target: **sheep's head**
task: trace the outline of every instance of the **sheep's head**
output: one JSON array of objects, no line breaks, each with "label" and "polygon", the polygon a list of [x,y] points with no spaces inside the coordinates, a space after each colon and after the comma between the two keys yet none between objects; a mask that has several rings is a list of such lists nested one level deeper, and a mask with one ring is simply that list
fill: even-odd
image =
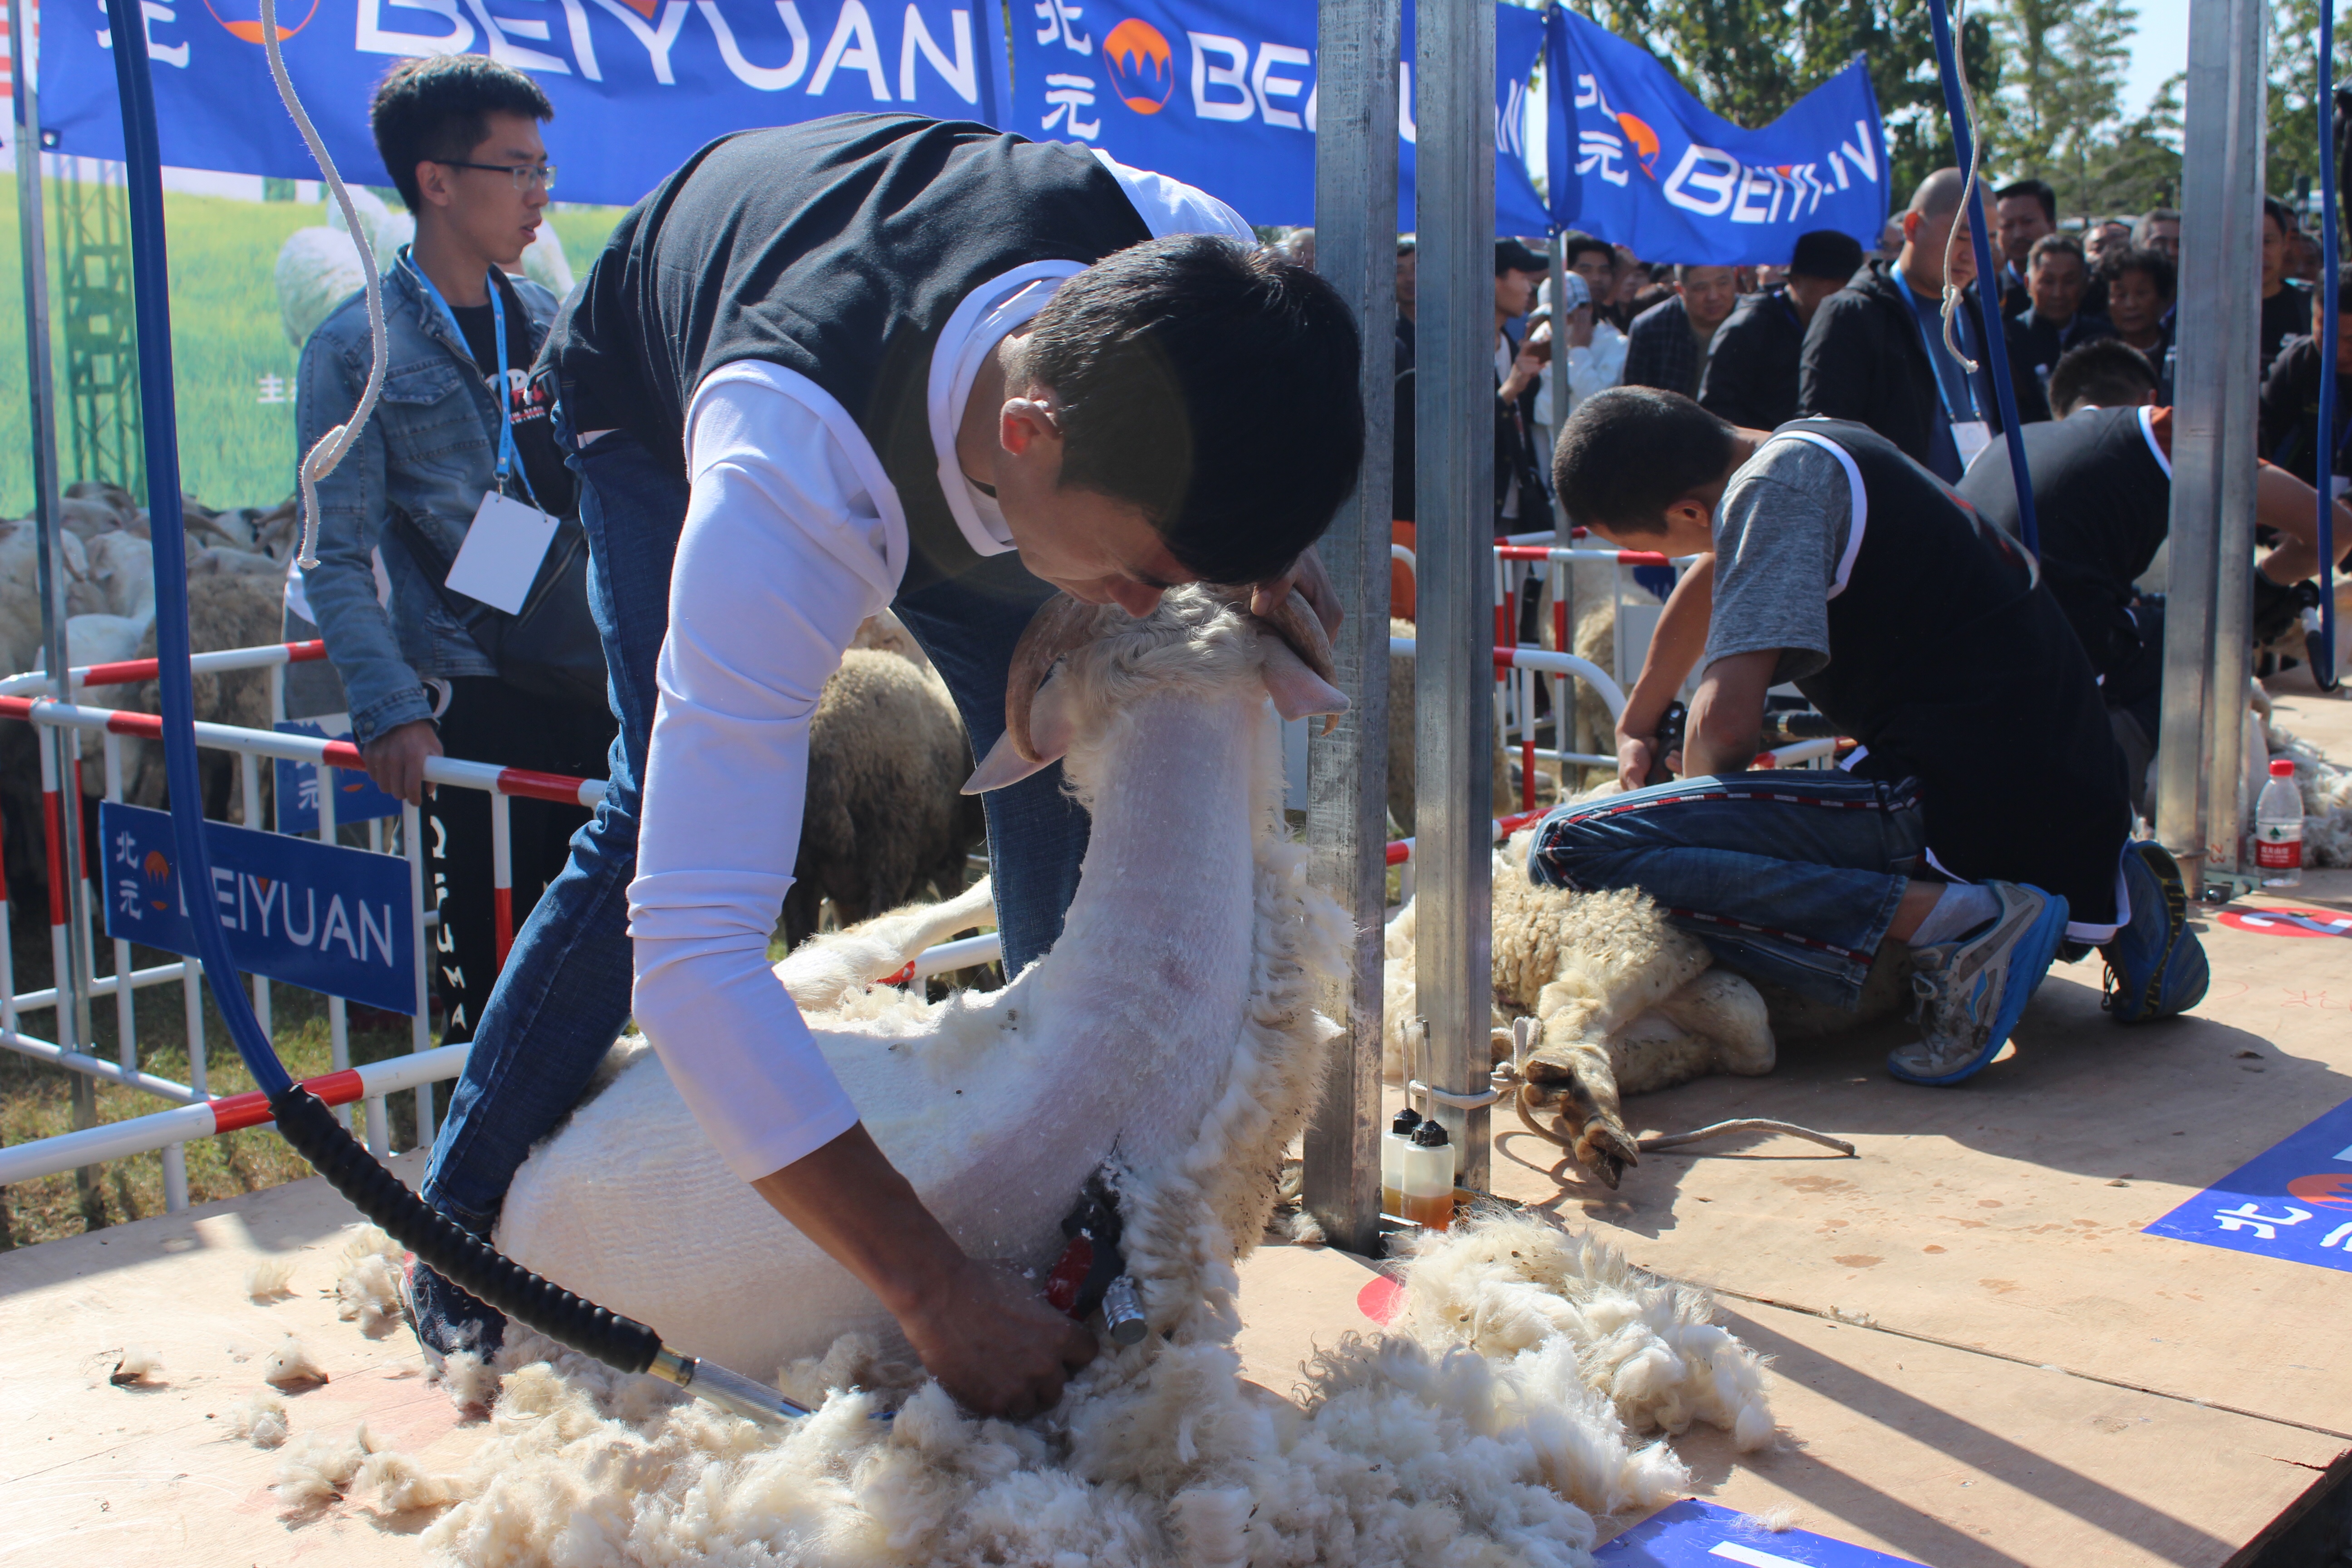
[{"label": "sheep's head", "polygon": [[1178,688],[1211,694],[1253,680],[1286,719],[1345,712],[1349,700],[1335,687],[1331,647],[1314,614],[1296,592],[1270,618],[1248,613],[1248,590],[1194,586],[1169,591],[1153,615],[1138,620],[1114,606],[1086,605],[1058,594],[1038,609],[1015,648],[1008,675],[1006,731],[964,787],[975,794],[1013,784],[1064,756],[1081,730],[1143,692]]}]

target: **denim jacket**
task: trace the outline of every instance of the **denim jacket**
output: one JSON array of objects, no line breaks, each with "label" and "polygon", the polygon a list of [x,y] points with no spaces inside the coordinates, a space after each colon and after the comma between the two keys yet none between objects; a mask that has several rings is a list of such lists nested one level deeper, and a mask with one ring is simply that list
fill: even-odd
[{"label": "denim jacket", "polygon": [[[387,333],[386,374],[379,401],[360,438],[319,489],[318,566],[303,574],[305,593],[347,693],[356,742],[362,745],[402,723],[432,717],[435,705],[422,683],[426,679],[497,675],[496,668],[438,597],[432,583],[385,530],[394,514],[404,515],[455,559],[483,495],[494,483],[497,421],[503,416],[449,319],[431,301],[405,247],[383,281]],[[363,293],[353,293],[316,329],[300,353],[297,389],[299,450],[304,452],[354,409],[370,372],[371,346]],[[527,312],[531,351],[543,342],[560,302],[549,290],[522,278],[509,279]],[[389,605],[379,604],[372,559],[380,543],[390,586]]]}]

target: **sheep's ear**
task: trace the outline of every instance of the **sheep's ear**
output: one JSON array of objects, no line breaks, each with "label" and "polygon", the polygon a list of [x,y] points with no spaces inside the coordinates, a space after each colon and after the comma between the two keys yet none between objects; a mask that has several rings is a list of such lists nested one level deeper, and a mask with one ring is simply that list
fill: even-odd
[{"label": "sheep's ear", "polygon": [[1286,643],[1274,636],[1261,637],[1265,655],[1263,673],[1265,685],[1278,712],[1287,721],[1315,714],[1336,715],[1347,711],[1351,704],[1346,695],[1314,672]]},{"label": "sheep's ear", "polygon": [[1059,760],[1067,751],[1074,735],[1075,722],[1067,688],[1058,669],[1039,690],[1030,709],[1030,739],[1040,759],[1033,763],[1021,756],[1013,746],[1009,732],[1001,736],[961,788],[962,795],[980,795],[1015,784]]}]

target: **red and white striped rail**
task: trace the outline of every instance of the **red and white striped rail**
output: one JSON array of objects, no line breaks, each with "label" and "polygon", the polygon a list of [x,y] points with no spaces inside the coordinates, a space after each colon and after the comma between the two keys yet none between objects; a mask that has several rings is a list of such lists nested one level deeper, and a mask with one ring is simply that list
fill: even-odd
[{"label": "red and white striped rail", "polygon": [[[323,640],[310,641],[198,653],[190,659],[192,671],[198,674],[275,668],[295,663],[320,661],[327,658]],[[158,659],[145,658],[74,667],[68,670],[68,689],[145,682],[158,678]],[[45,671],[32,671],[0,679],[0,696],[50,695],[55,684]]]},{"label": "red and white striped rail", "polygon": [[[102,1162],[170,1147],[197,1139],[273,1122],[266,1097],[258,1090],[223,1098],[204,1100],[171,1110],[0,1149],[0,1186]],[[330,1106],[364,1102],[369,1142],[380,1150],[389,1142],[383,1104],[388,1095],[457,1076],[471,1047],[460,1044],[386,1059],[304,1080],[302,1084]]]}]

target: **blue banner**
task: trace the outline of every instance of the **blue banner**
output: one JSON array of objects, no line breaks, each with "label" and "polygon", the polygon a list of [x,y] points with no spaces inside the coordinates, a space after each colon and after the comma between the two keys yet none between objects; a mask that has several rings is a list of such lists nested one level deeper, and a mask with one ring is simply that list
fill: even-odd
[{"label": "blue banner", "polygon": [[1707,110],[1655,58],[1577,14],[1554,5],[1548,13],[1548,80],[1573,87],[1549,94],[1548,147],[1552,221],[1627,247],[1644,261],[1717,265],[1787,264],[1798,236],[1822,228],[1844,232],[1874,249],[1891,205],[1881,119],[1864,62],[1859,58],[1761,131],[1744,131]]},{"label": "blue banner", "polygon": [[[319,768],[317,764],[276,758],[275,823],[278,834],[315,834],[319,826]],[[404,803],[378,789],[366,773],[352,770],[328,769],[335,788],[334,816],[338,825],[398,816]],[[337,714],[315,720],[280,721],[273,726],[278,732],[350,742],[354,737],[348,715]]]},{"label": "blue banner", "polygon": [[[403,858],[207,821],[205,826],[214,878],[210,908],[224,928],[229,952],[241,971],[404,1015],[415,1014],[415,899],[409,864]],[[104,801],[99,824],[105,854],[106,927],[110,937],[188,955],[195,954],[194,931],[176,868],[177,854],[169,814]]]},{"label": "blue banner", "polygon": [[[1306,225],[1314,222],[1317,7],[1301,0],[1269,5],[1262,0],[1014,0],[1013,31],[1015,89],[1008,129],[1030,137],[1097,146],[1120,162],[1193,184],[1229,204],[1253,225]],[[1528,86],[1543,47],[1543,16],[1517,5],[1496,5],[1496,233],[1534,237],[1547,232],[1543,205],[1528,165],[1525,132]],[[1399,229],[1412,229],[1413,127],[1412,95],[1413,7],[1404,8],[1400,111]]]},{"label": "blue banner", "polygon": [[[997,124],[1009,96],[997,5],[982,0],[280,0],[277,14],[287,69],[344,177],[359,184],[386,181],[366,120],[373,86],[398,58],[480,52],[530,74],[557,110],[546,135],[561,200],[633,205],[702,145],[728,132],[852,111],[894,110]],[[169,165],[275,177],[318,178],[319,171],[275,93],[263,47],[257,0],[143,0],[163,158]],[[40,108],[48,152],[121,160],[122,142],[102,0],[51,0],[42,8]]]}]

